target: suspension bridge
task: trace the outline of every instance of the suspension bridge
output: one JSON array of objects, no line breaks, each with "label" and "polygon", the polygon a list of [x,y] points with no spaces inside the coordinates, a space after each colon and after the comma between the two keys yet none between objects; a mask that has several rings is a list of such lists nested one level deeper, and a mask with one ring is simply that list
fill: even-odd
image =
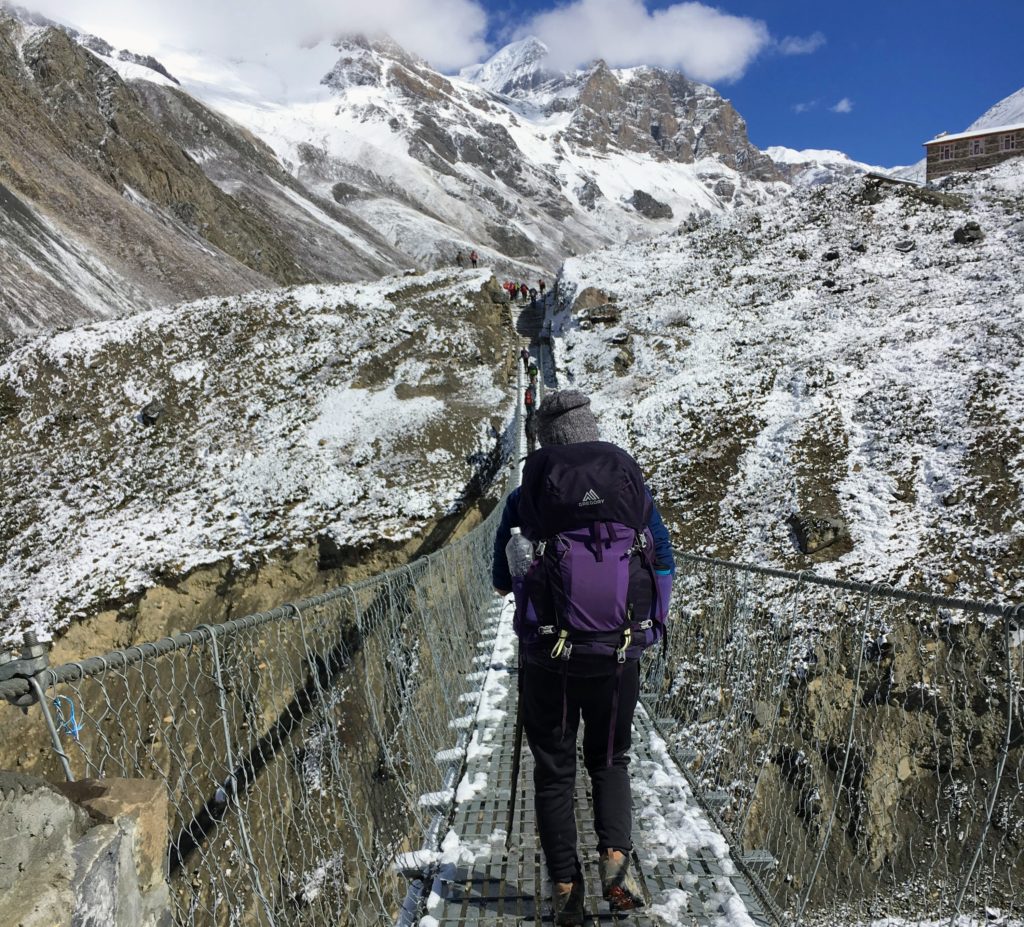
[{"label": "suspension bridge", "polygon": [[[517,659],[507,603],[497,601],[490,587],[490,554],[500,503],[476,530],[441,550],[393,571],[279,608],[53,668],[33,642],[0,664],[0,696],[28,710],[18,735],[51,746],[41,771],[51,778],[120,777],[156,779],[167,787],[174,819],[166,866],[178,925],[501,925],[550,923],[542,862],[534,827],[529,754],[513,777]],[[668,651],[645,657],[633,752],[635,863],[652,901],[630,919],[637,925],[1005,925],[1024,923],[1024,608],[962,600],[679,554]],[[588,891],[588,925],[611,921],[587,847],[594,846],[587,778],[581,771],[575,796]],[[535,338],[540,320],[520,320],[520,333]]]}]

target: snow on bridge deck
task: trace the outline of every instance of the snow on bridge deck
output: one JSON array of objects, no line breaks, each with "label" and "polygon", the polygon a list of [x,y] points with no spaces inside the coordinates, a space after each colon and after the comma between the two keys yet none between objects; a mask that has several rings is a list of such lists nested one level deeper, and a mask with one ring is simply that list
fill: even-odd
[{"label": "snow on bridge deck", "polygon": [[[472,725],[467,767],[457,791],[453,824],[442,844],[441,864],[428,901],[428,915],[419,922],[424,927],[443,927],[551,924],[548,883],[536,830],[533,803],[533,766],[528,747],[524,743],[512,837],[505,857],[505,834],[511,793],[516,701],[515,640],[511,626],[511,610],[508,603],[496,610],[478,661],[482,670],[468,681],[481,684],[481,695]],[[631,772],[633,786],[635,861],[653,901],[651,907],[628,917],[635,927],[710,925],[756,927],[770,924],[747,883],[733,866],[727,843],[700,809],[686,781],[641,704],[635,717]],[[609,923],[615,918],[600,896],[589,781],[580,756],[576,790],[577,817],[587,890],[586,925]]]}]

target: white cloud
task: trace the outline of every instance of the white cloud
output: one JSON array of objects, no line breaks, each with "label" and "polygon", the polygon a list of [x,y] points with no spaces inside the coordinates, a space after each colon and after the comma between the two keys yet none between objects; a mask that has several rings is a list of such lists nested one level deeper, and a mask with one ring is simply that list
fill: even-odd
[{"label": "white cloud", "polygon": [[479,0],[344,0],[176,0],[146,4],[134,0],[29,0],[32,6],[51,18],[103,37],[116,46],[158,55],[169,48],[262,61],[286,60],[299,44],[310,44],[345,33],[387,33],[408,50],[423,57],[440,70],[450,70],[478,61],[488,49],[484,38],[488,17]]},{"label": "white cloud", "polygon": [[802,55],[811,54],[826,44],[826,38],[822,32],[815,32],[809,36],[805,37],[787,36],[778,42],[778,50],[784,55]]},{"label": "white cloud", "polygon": [[838,101],[835,105],[830,108],[832,112],[842,114],[847,114],[851,112],[853,108],[853,103],[847,96]]},{"label": "white cloud", "polygon": [[710,83],[738,79],[757,55],[772,42],[767,26],[759,20],[729,15],[698,2],[683,2],[650,12],[640,0],[575,0],[566,5],[538,14],[517,33],[520,37],[531,34],[540,38],[550,49],[550,65],[556,69],[570,69],[602,57],[611,66],[623,67],[644,64],[680,69],[693,78]]},{"label": "white cloud", "polygon": [[798,114],[802,114],[810,111],[817,107],[818,103],[817,99],[812,101],[798,102],[792,106],[793,111]]}]

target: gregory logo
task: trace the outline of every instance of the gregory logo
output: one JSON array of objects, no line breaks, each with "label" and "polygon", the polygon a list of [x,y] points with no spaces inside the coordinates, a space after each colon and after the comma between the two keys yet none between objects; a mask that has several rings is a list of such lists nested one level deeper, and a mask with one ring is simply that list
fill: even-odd
[{"label": "gregory logo", "polygon": [[579,507],[588,506],[597,504],[601,504],[605,501],[595,493],[591,488],[584,496],[582,500],[579,504]]}]

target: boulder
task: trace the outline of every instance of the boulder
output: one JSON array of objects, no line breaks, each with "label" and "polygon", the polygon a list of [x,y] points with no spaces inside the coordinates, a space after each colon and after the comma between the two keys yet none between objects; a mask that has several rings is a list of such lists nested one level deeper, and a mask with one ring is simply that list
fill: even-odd
[{"label": "boulder", "polygon": [[958,244],[967,245],[976,243],[984,240],[985,236],[978,222],[970,221],[956,229],[953,235],[953,241]]},{"label": "boulder", "polygon": [[840,258],[840,253],[837,249],[832,249],[825,252],[822,256],[822,260],[827,262],[838,261]]},{"label": "boulder", "polygon": [[586,209],[592,211],[595,207],[598,200],[604,198],[602,191],[596,182],[593,178],[588,177],[584,180],[583,184],[576,188],[575,192],[580,205]]},{"label": "boulder", "polygon": [[916,249],[916,243],[912,240],[907,239],[899,241],[895,245],[896,250],[904,253],[908,253]]},{"label": "boulder", "polygon": [[844,522],[838,517],[808,513],[795,512],[788,515],[787,522],[792,531],[794,540],[801,553],[807,555],[812,554],[833,544],[847,536],[847,528]]},{"label": "boulder", "polygon": [[585,287],[577,296],[573,304],[573,312],[578,313],[599,306],[605,305],[613,301],[612,296],[595,287]]},{"label": "boulder", "polygon": [[724,199],[731,199],[735,193],[736,189],[736,185],[731,181],[723,178],[717,181],[712,189],[715,195]]},{"label": "boulder", "polygon": [[164,413],[165,407],[161,401],[154,399],[145,405],[142,409],[140,413],[141,420],[144,425],[149,426],[155,425],[160,418]]},{"label": "boulder", "polygon": [[113,824],[132,819],[135,823],[134,857],[141,890],[146,892],[163,882],[163,872],[169,832],[169,803],[166,789],[161,782],[141,779],[87,779],[59,784],[58,790],[74,803],[87,811],[94,820],[106,824]]},{"label": "boulder", "polygon": [[634,190],[629,202],[639,213],[649,219],[670,219],[674,216],[670,206],[657,200],[649,194],[641,190]]},{"label": "boulder", "polygon": [[620,315],[620,308],[616,305],[609,303],[602,305],[590,308],[583,314],[585,318],[592,322],[600,322],[606,324],[618,322]]}]

